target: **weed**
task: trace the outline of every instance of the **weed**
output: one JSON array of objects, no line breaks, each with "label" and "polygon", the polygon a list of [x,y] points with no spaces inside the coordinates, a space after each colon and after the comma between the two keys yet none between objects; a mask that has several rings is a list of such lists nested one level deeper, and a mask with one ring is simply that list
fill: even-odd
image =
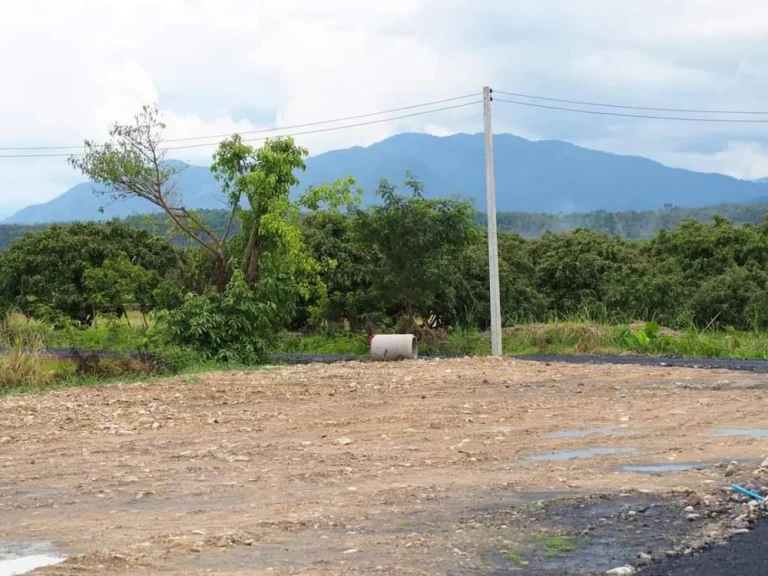
[{"label": "weed", "polygon": [[23,387],[40,388],[44,387],[57,378],[57,363],[45,357],[43,343],[41,337],[36,332],[26,332],[24,333],[17,333],[11,336],[6,335],[0,343],[5,345],[6,350],[0,353],[0,390],[5,390]]},{"label": "weed", "polygon": [[587,545],[589,541],[587,537],[579,537],[569,534],[545,535],[547,534],[535,534],[534,539],[538,545],[544,549],[545,556],[550,558],[559,556],[566,553],[572,552]]},{"label": "weed", "polygon": [[140,375],[156,375],[162,373],[162,364],[160,358],[148,353],[141,353],[134,355],[116,355],[97,352],[82,352],[76,349],[71,351],[71,357],[76,366],[76,376],[88,378],[113,378],[131,374]]},{"label": "weed", "polygon": [[503,553],[506,558],[510,561],[518,565],[519,566],[524,567],[529,565],[529,563],[526,559],[520,552],[513,550],[509,551],[504,551]]},{"label": "weed", "polygon": [[369,346],[368,337],[364,334],[340,333],[338,334],[315,334],[311,335],[291,334],[284,334],[278,341],[275,351],[285,353],[337,354],[341,355],[352,354],[368,354]]}]

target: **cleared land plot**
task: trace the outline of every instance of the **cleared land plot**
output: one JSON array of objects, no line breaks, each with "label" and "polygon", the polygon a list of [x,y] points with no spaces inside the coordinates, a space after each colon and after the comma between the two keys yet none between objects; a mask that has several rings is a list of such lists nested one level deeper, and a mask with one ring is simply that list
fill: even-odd
[{"label": "cleared land plot", "polygon": [[[216,373],[152,383],[68,389],[47,394],[0,397],[0,542],[51,542],[71,557],[67,563],[41,571],[50,574],[128,574],[167,573],[271,574],[292,573],[479,574],[526,573],[601,572],[631,560],[644,547],[658,554],[715,527],[719,513],[714,503],[723,485],[749,477],[768,451],[761,429],[768,427],[768,375],[662,367],[570,365],[479,358],[376,364],[350,363],[273,368],[250,373]],[[698,519],[688,520],[683,510],[692,491],[713,499],[712,508],[701,510]],[[741,462],[726,473],[721,462]],[[577,499],[538,504],[550,498]]]}]

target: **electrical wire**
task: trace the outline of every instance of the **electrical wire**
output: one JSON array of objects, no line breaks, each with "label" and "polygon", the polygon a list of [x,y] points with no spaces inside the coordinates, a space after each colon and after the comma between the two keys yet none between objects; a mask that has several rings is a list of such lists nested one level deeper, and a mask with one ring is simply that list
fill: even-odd
[{"label": "electrical wire", "polygon": [[755,115],[768,115],[768,111],[718,110],[697,109],[675,108],[667,108],[640,106],[621,105],[615,104],[563,99],[510,92],[498,91],[494,90],[493,93],[514,97],[545,101],[570,104],[610,108],[662,112],[685,113],[714,114]]},{"label": "electrical wire", "polygon": [[[461,96],[453,97],[434,101],[363,114],[293,125],[278,127],[277,126],[263,129],[239,132],[240,135],[266,133],[303,128],[366,118],[408,110],[441,104],[465,99],[480,96],[480,92]],[[43,146],[21,147],[0,147],[0,151],[20,151],[81,149],[83,144],[71,146]],[[226,138],[234,134],[231,133],[170,139],[164,140],[164,142],[181,142],[201,140]]]},{"label": "electrical wire", "polygon": [[[286,134],[281,134],[280,137],[291,137],[328,132],[370,125],[445,111],[457,109],[482,103],[482,100],[478,100],[460,104],[380,119],[341,126],[336,126],[307,131],[297,132]],[[74,157],[85,155],[81,153],[70,154],[66,153],[54,153],[52,154],[26,154],[0,155],[0,158],[31,158],[54,157]],[[217,146],[220,142],[210,142],[180,146],[165,147],[158,149],[164,151],[169,151],[211,146]],[[244,138],[243,142],[250,142],[267,140],[269,136],[264,137]]]},{"label": "electrical wire", "polygon": [[496,98],[494,96],[493,101],[529,107],[586,114],[619,117],[647,119],[676,121],[722,123],[759,124],[768,123],[768,119],[704,118],[672,116],[662,116],[638,114],[632,114],[613,112],[594,110],[587,110],[554,106]]}]

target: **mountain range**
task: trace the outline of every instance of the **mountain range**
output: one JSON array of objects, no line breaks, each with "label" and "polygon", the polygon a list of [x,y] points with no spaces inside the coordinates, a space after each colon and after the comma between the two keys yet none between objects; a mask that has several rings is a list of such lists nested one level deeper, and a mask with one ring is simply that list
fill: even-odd
[{"label": "mountain range", "polygon": [[[498,134],[494,139],[497,210],[552,213],[569,212],[651,210],[667,205],[698,207],[716,204],[749,202],[768,193],[768,178],[752,182],[714,173],[702,173],[669,167],[647,158],[621,155],[592,150],[561,141],[531,141],[509,134]],[[479,211],[486,210],[484,138],[482,134],[459,134],[443,137],[407,132],[368,146],[331,151],[306,159],[307,171],[300,175],[301,189],[352,174],[363,189],[365,205],[376,202],[375,190],[381,177],[399,185],[408,169],[425,184],[425,196],[434,197],[458,194],[473,199]],[[80,183],[49,202],[25,207],[3,222],[25,224],[80,220],[100,220],[158,211],[155,207],[141,200],[112,201],[108,196],[94,194],[95,184]],[[178,177],[178,184],[183,193],[185,205],[197,209],[212,209],[224,207],[219,185],[207,167],[179,164],[183,168]]]}]

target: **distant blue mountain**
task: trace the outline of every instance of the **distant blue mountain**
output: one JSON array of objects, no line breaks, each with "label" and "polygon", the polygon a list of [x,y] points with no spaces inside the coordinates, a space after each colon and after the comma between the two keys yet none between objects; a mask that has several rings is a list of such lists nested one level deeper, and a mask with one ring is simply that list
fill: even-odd
[{"label": "distant blue mountain", "polygon": [[[25,207],[7,219],[3,223],[27,224],[84,220],[105,220],[139,214],[160,212],[159,208],[146,201],[134,198],[116,201],[108,194],[97,194],[103,187],[87,182],[76,185],[49,202]],[[176,180],[186,205],[201,209],[215,209],[225,207],[219,185],[208,168],[190,165],[177,161],[169,161],[180,169]]]},{"label": "distant blue mountain", "polygon": [[[765,195],[765,183],[744,181],[720,174],[707,174],[668,167],[646,158],[605,153],[558,141],[530,141],[507,133],[494,137],[497,204],[498,211],[560,212],[617,211],[657,209],[669,204],[684,207],[697,207],[726,203],[744,203]],[[483,134],[460,134],[444,137],[410,133],[397,135],[370,146],[331,151],[307,159],[307,172],[300,175],[301,189],[352,174],[365,191],[364,202],[376,202],[375,191],[381,177],[399,185],[408,169],[425,183],[425,194],[430,197],[458,194],[475,200],[478,209],[485,210],[485,171]],[[109,199],[93,195],[93,185],[79,184],[48,203],[27,207],[5,221],[9,223],[32,223],[109,218],[156,211],[149,203],[133,200],[111,204],[100,214],[99,209]],[[194,208],[221,208],[223,200],[218,185],[207,168],[187,165],[178,178],[187,206]]]}]

